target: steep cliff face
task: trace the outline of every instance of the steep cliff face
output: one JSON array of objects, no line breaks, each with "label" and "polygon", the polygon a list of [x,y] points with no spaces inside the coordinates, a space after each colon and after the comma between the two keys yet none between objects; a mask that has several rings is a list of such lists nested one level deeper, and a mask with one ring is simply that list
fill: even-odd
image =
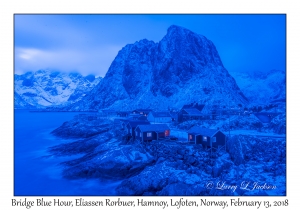
[{"label": "steep cliff face", "polygon": [[155,61],[155,65],[153,69],[153,78],[152,89],[154,93],[161,92],[162,95],[168,97],[177,93],[179,88],[184,87],[185,83],[197,75],[208,75],[205,68],[209,68],[212,70],[217,67],[223,67],[221,60],[215,47],[211,41],[200,35],[198,35],[186,29],[172,25],[168,30],[167,35],[159,42],[157,50],[157,55]]},{"label": "steep cliff face", "polygon": [[185,104],[195,102],[209,104],[229,104],[234,105],[247,103],[247,99],[240,90],[235,81],[229,74],[223,65],[219,55],[213,43],[205,37],[194,33],[187,29],[177,26],[171,26],[167,33],[159,43],[155,43],[144,39],[136,43],[127,45],[120,51],[111,65],[103,81],[81,101],[65,108],[72,110],[82,110],[108,108],[123,109],[142,108],[165,109],[169,107],[174,107],[178,108]]}]

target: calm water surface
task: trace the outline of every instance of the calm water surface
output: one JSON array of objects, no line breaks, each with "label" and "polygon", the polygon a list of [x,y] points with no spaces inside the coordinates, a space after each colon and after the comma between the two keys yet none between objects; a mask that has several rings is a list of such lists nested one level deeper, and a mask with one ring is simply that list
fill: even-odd
[{"label": "calm water surface", "polygon": [[73,112],[31,112],[23,110],[16,110],[14,118],[14,195],[17,196],[36,195],[34,196],[45,195],[52,195],[56,196],[63,195],[113,195],[115,187],[120,182],[101,181],[98,179],[90,179],[70,180],[62,178],[61,174],[62,170],[62,166],[58,164],[63,161],[75,158],[80,156],[63,157],[49,156],[50,155],[47,151],[48,147],[72,141],[73,140],[64,140],[51,135],[50,132],[61,125],[64,122],[70,120],[79,113]]}]

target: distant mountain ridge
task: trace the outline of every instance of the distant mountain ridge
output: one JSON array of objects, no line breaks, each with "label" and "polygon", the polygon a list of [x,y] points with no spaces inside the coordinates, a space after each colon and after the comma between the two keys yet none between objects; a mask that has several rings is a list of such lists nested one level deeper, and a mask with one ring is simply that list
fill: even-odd
[{"label": "distant mountain ridge", "polygon": [[92,74],[85,77],[78,73],[65,73],[56,71],[48,70],[39,70],[35,72],[28,72],[22,75],[15,74],[14,82],[15,98],[15,107],[22,108],[28,108],[28,106],[38,108],[52,106],[57,106],[69,104],[73,103],[81,99],[88,92],[97,85],[102,78],[96,78]]},{"label": "distant mountain ridge", "polygon": [[232,72],[231,74],[235,79],[237,83],[243,92],[250,102],[260,104],[271,103],[274,101],[286,101],[286,75],[285,71],[277,70],[272,70],[265,72],[254,72],[250,73],[238,72]]},{"label": "distant mountain ridge", "polygon": [[112,63],[102,82],[97,85],[94,89],[81,100],[64,108],[67,110],[83,110],[108,108],[117,109],[151,108],[160,109],[166,109],[169,107],[179,107],[193,102],[201,104],[228,104],[235,105],[248,103],[247,99],[239,88],[234,79],[223,66],[221,59],[213,43],[205,37],[197,34],[187,29],[174,25],[168,28],[167,33],[160,42],[156,43],[144,39],[133,44],[129,44],[122,48]]}]

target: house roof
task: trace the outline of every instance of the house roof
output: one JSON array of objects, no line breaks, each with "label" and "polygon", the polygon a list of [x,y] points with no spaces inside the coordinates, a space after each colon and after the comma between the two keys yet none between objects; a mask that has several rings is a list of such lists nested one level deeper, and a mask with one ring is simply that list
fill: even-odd
[{"label": "house roof", "polygon": [[142,115],[143,116],[138,117],[137,119],[141,121],[143,121],[147,120],[147,117]]},{"label": "house roof", "polygon": [[214,136],[218,131],[222,132],[220,130],[212,129],[204,128],[197,126],[195,126],[188,130],[188,133],[193,134],[207,136],[211,137]]},{"label": "house roof", "polygon": [[182,110],[186,111],[189,115],[201,115],[201,113],[198,109],[194,108],[186,108]]},{"label": "house roof", "polygon": [[142,115],[139,114],[135,114],[131,113],[130,115],[129,113],[129,117],[138,117]]},{"label": "house roof", "polygon": [[152,111],[151,109],[136,109],[131,112],[137,111],[138,112],[143,112],[148,113]]},{"label": "house roof", "polygon": [[137,127],[139,125],[144,125],[151,124],[147,121],[128,121],[127,125],[128,125],[133,128]]},{"label": "house roof", "polygon": [[138,126],[142,132],[148,132],[152,131],[157,132],[164,132],[166,130],[170,130],[170,128],[165,124],[151,124],[147,125],[138,125]]},{"label": "house roof", "polygon": [[128,111],[119,111],[116,113],[121,114],[128,114],[132,112]]},{"label": "house roof", "polygon": [[171,117],[170,113],[168,112],[151,112],[152,114],[155,118],[160,117]]}]

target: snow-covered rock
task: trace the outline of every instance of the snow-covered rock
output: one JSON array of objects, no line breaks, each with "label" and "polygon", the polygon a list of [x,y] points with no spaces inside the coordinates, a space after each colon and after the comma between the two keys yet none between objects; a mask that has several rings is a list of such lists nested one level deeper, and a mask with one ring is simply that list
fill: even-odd
[{"label": "snow-covered rock", "polygon": [[233,162],[237,165],[243,164],[250,161],[264,160],[268,162],[277,160],[281,163],[285,163],[286,147],[286,140],[283,138],[265,137],[261,137],[242,135],[232,136],[227,142],[227,148]]},{"label": "snow-covered rock", "polygon": [[[143,144],[138,142],[124,143],[115,131],[111,120],[111,126],[107,125],[107,119],[88,120],[90,115],[81,115],[59,127],[62,132],[65,128],[68,134],[73,124],[74,129],[85,130],[87,134],[93,129],[91,125],[97,125],[109,130],[87,137],[79,135],[82,139],[52,147],[49,151],[56,156],[82,154],[83,156],[61,163],[64,167],[62,175],[69,179],[98,178],[118,181],[119,183],[116,189],[116,195],[173,195],[177,196],[192,195],[286,195],[286,144],[285,138],[264,137],[243,135],[231,137],[227,142],[226,150],[221,150],[217,152],[206,151],[202,146],[177,141],[165,140],[154,141]],[[275,185],[276,189],[268,190],[255,190],[251,191],[240,188],[244,182],[249,182],[249,186],[253,187],[258,182],[261,186],[265,183]],[[237,186],[236,189],[220,189],[221,183],[226,183],[225,186]],[[74,125],[75,121],[83,123]]]},{"label": "snow-covered rock", "polygon": [[212,42],[202,35],[196,34],[189,30],[178,26],[173,25],[169,28],[167,33],[160,42],[156,43],[145,39],[133,44],[129,44],[122,48],[112,63],[102,82],[98,84],[95,88],[80,101],[67,107],[66,110],[86,110],[108,108],[120,109],[151,108],[163,110],[169,107],[175,107],[179,108],[186,104],[194,102],[206,104],[206,107],[217,104],[233,105],[246,104],[247,100],[233,78],[224,67],[216,48]]},{"label": "snow-covered rock", "polygon": [[286,134],[286,114],[284,113],[282,113],[272,119],[270,123],[266,126],[261,129],[266,132],[273,132],[279,134]]},{"label": "snow-covered rock", "polygon": [[103,144],[109,144],[109,150],[104,150],[102,147],[106,145],[101,144],[97,146],[102,148],[100,150],[96,147],[93,153],[89,153],[82,158],[65,163],[66,166],[68,166],[63,173],[64,177],[69,178],[99,178],[122,179],[127,178],[138,173],[153,162],[153,157],[142,149],[137,147],[133,148],[129,145],[121,145],[116,142],[113,144],[114,140],[109,140]]},{"label": "snow-covered rock", "polygon": [[96,85],[101,81],[101,77],[95,78],[92,74],[85,77],[78,73],[64,73],[56,71],[48,70],[39,70],[35,72],[28,72],[22,75],[15,75],[14,82],[15,88],[15,92],[27,103],[38,108],[48,106],[67,104],[73,103],[79,100]]},{"label": "snow-covered rock", "polygon": [[30,109],[35,108],[35,107],[26,102],[19,94],[14,91],[14,108],[17,109]]},{"label": "snow-covered rock", "polygon": [[254,72],[250,73],[242,72],[231,72],[231,74],[234,78],[242,91],[249,100],[251,102],[255,104],[265,104],[274,102],[279,101],[285,102],[286,98],[286,74],[284,71],[276,70],[272,70],[267,72]]},{"label": "snow-covered rock", "polygon": [[53,135],[64,138],[85,138],[93,136],[98,134],[107,132],[112,127],[112,123],[110,120],[106,119],[102,119],[99,115],[95,114],[82,114],[74,116],[74,119],[63,123],[62,125],[51,132]]}]

